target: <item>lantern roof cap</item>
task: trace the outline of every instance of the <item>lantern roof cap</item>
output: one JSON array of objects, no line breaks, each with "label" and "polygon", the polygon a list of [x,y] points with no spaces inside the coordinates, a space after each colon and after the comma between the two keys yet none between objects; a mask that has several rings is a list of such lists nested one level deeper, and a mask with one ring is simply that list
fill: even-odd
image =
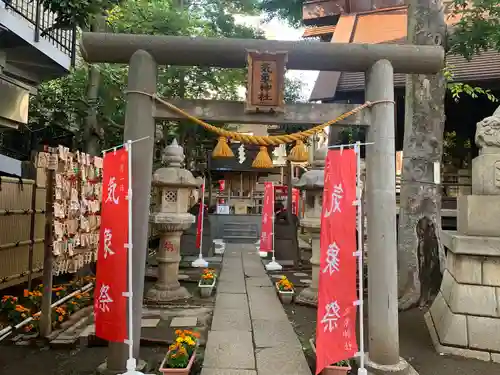
[{"label": "lantern roof cap", "polygon": [[322,147],[314,151],[313,157],[312,168],[303,174],[300,178],[294,185],[296,187],[302,190],[312,190],[323,189],[324,185],[324,169],[326,156],[328,151],[328,147]]},{"label": "lantern roof cap", "polygon": [[176,139],[174,139],[171,144],[166,146],[163,152],[163,163],[167,166],[157,169],[154,173],[152,179],[152,184],[155,186],[161,186],[180,187],[193,188],[200,186],[199,180],[195,179],[190,170],[182,168],[182,163],[185,158],[183,148],[178,143]]}]

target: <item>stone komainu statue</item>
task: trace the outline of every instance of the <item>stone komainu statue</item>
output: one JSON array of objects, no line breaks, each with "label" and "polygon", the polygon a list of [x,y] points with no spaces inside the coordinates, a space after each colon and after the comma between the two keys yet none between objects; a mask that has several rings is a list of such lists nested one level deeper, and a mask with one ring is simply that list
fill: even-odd
[{"label": "stone komainu statue", "polygon": [[477,123],[475,138],[475,142],[479,149],[480,149],[480,153],[484,152],[489,154],[488,149],[491,148],[495,149],[495,153],[499,153],[500,145],[500,107],[498,107],[492,116],[486,117],[481,121]]}]

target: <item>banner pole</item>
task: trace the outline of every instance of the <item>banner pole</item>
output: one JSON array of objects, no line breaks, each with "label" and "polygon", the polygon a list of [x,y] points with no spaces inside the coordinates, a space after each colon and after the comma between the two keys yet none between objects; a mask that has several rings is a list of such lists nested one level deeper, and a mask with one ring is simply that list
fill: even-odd
[{"label": "banner pole", "polygon": [[365,368],[364,345],[364,307],[363,301],[364,295],[363,290],[364,286],[363,277],[363,256],[364,248],[363,243],[362,226],[363,217],[361,199],[362,201],[361,176],[361,157],[360,148],[361,144],[359,141],[355,143],[354,147],[356,155],[356,173],[357,219],[358,257],[358,268],[359,308],[359,348],[360,358],[359,362],[358,375],[367,375],[367,371]]},{"label": "banner pole", "polygon": [[125,145],[128,153],[128,232],[128,242],[127,246],[128,266],[128,290],[127,294],[128,300],[128,338],[127,342],[129,351],[128,359],[126,363],[126,367],[127,371],[125,375],[138,375],[142,373],[136,371],[137,363],[133,353],[133,294],[132,290],[133,286],[132,273],[132,250],[133,246],[132,221],[133,214],[132,211],[132,141],[128,140]]},{"label": "banner pole", "polygon": [[266,265],[266,270],[271,271],[277,271],[282,270],[282,266],[277,262],[276,263],[275,254],[275,211],[274,213],[275,196],[274,183],[272,182],[271,181],[272,199],[273,214],[272,217],[272,258],[271,262]]},{"label": "banner pole", "polygon": [[201,196],[200,215],[202,217],[199,217],[200,223],[200,237],[199,254],[198,259],[197,259],[191,263],[192,267],[196,267],[203,268],[208,267],[208,262],[203,259],[202,247],[203,245],[203,236],[204,214],[204,207],[205,185],[206,179],[204,176],[201,192],[202,198]]}]

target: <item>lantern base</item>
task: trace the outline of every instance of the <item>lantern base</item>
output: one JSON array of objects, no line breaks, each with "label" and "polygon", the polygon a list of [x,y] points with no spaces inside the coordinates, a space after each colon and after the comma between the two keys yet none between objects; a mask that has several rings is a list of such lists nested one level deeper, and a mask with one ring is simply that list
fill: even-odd
[{"label": "lantern base", "polygon": [[299,304],[316,307],[318,303],[318,289],[316,288],[309,287],[302,290],[295,299],[296,304]]},{"label": "lantern base", "polygon": [[146,294],[145,299],[147,303],[157,304],[161,304],[163,302],[168,302],[180,300],[186,300],[192,297],[190,293],[189,293],[185,287],[179,286],[175,288],[169,289],[159,289],[155,284]]},{"label": "lantern base", "polygon": [[273,259],[273,261],[272,261],[265,266],[266,270],[271,271],[278,271],[282,270],[283,267]]}]

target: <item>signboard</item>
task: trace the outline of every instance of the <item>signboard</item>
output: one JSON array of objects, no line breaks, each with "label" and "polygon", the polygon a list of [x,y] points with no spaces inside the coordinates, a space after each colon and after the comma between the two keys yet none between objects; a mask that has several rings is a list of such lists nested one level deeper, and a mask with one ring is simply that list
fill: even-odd
[{"label": "signboard", "polygon": [[224,214],[226,215],[230,213],[229,206],[230,205],[222,204],[217,204],[217,214]]},{"label": "signboard", "polygon": [[287,59],[287,52],[263,53],[256,51],[247,51],[248,67],[248,77],[247,96],[245,104],[245,112],[251,112],[255,113],[260,112],[284,112],[284,86],[285,70]]}]

